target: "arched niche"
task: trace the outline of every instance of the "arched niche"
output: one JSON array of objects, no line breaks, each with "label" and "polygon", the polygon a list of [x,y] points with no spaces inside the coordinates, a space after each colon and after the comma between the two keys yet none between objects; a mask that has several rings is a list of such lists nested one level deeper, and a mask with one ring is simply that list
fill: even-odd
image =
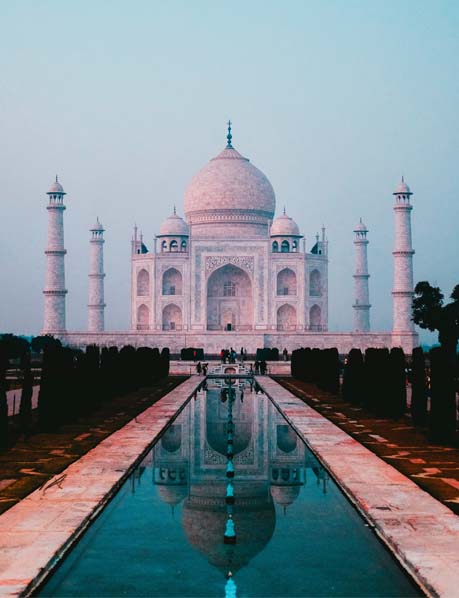
[{"label": "arched niche", "polygon": [[287,240],[283,240],[281,244],[281,253],[289,253],[290,251],[290,245],[288,241]]},{"label": "arched niche", "polygon": [[319,305],[313,305],[310,309],[309,319],[310,321],[310,329],[314,331],[320,331],[321,327],[321,309]]},{"label": "arched niche", "polygon": [[293,330],[296,326],[296,310],[293,306],[288,304],[284,304],[278,308],[277,313],[277,326],[278,330]]},{"label": "arched niche", "polygon": [[321,285],[321,274],[319,270],[315,269],[310,272],[309,282],[310,296],[321,296],[322,292]]},{"label": "arched niche", "polygon": [[297,281],[295,272],[289,268],[284,268],[278,273],[277,278],[277,295],[297,295]]},{"label": "arched niche", "polygon": [[162,326],[163,330],[181,330],[182,326],[182,312],[179,306],[175,304],[169,304],[164,307],[162,315]]},{"label": "arched niche", "polygon": [[143,304],[138,307],[137,312],[137,329],[141,330],[145,330],[149,329],[149,311],[148,307],[144,304]]},{"label": "arched niche", "polygon": [[274,241],[272,244],[272,252],[275,253],[279,252],[279,245],[277,241]]},{"label": "arched niche", "polygon": [[137,279],[137,296],[148,296],[150,293],[150,277],[149,273],[146,269],[142,269],[138,272]]},{"label": "arched niche", "polygon": [[162,279],[162,295],[182,295],[182,275],[180,271],[175,268],[170,268],[164,272]]}]

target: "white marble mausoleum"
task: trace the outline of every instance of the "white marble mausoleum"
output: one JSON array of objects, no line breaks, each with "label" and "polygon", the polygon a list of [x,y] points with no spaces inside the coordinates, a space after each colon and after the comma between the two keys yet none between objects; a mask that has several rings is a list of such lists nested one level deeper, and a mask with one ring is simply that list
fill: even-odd
[{"label": "white marble mausoleum", "polygon": [[65,193],[57,178],[49,192],[49,217],[44,332],[57,335],[65,342],[77,346],[92,343],[120,346],[126,344],[168,347],[175,352],[186,346],[202,347],[209,353],[217,353],[223,348],[244,346],[251,353],[259,347],[274,347],[292,349],[305,346],[337,346],[343,353],[354,347],[402,345],[408,351],[418,343],[410,317],[410,308],[413,292],[410,204],[411,191],[403,180],[395,192],[396,237],[394,256],[394,330],[384,333],[370,332],[369,278],[367,256],[367,227],[360,221],[355,229],[356,270],[354,276],[355,297],[353,330],[345,334],[328,332],[328,243],[324,229],[309,246],[295,221],[284,211],[276,217],[275,192],[267,177],[233,147],[231,129],[229,125],[226,147],[206,164],[191,180],[184,194],[184,218],[178,215],[175,208],[159,228],[159,232],[152,244],[145,242],[135,226],[131,247],[131,289],[130,330],[122,332],[106,332],[104,324],[103,226],[98,222],[91,228],[88,321],[88,332],[68,332],[65,323],[65,299],[63,214]]}]

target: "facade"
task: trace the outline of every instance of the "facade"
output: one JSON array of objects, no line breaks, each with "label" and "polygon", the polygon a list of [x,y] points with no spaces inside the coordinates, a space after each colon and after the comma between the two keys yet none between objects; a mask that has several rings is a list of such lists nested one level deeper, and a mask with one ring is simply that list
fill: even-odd
[{"label": "facade", "polygon": [[[410,309],[413,287],[410,217],[410,191],[404,180],[395,193],[396,235],[394,254],[394,332],[374,333],[370,331],[369,276],[368,272],[366,227],[360,222],[355,230],[356,266],[355,275],[354,331],[344,334],[328,332],[328,244],[324,228],[309,250],[302,232],[286,211],[275,217],[276,202],[274,190],[266,176],[232,146],[231,126],[228,127],[227,146],[194,176],[185,190],[183,219],[175,209],[161,226],[152,246],[148,248],[135,226],[131,245],[131,286],[130,331],[116,333],[104,331],[103,254],[103,227],[98,223],[91,231],[91,262],[88,323],[88,333],[65,333],[65,291],[63,280],[64,259],[62,214],[60,220],[50,220],[51,237],[61,238],[58,257],[62,273],[52,290],[58,293],[57,313],[64,313],[58,323],[52,322],[53,305],[47,304],[44,332],[58,332],[63,340],[73,345],[98,344],[168,346],[174,353],[186,346],[203,347],[207,352],[216,353],[229,346],[244,346],[250,353],[260,347],[295,348],[305,346],[336,346],[344,352],[353,347],[398,345],[409,351],[418,343],[411,320]],[[59,183],[62,208],[63,190]],[[47,284],[44,297],[52,288]]]}]

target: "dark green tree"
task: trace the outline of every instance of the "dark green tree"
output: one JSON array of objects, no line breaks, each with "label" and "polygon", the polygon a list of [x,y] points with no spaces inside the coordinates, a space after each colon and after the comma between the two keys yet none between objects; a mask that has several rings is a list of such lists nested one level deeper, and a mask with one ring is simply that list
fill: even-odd
[{"label": "dark green tree", "polygon": [[40,353],[48,348],[53,347],[61,347],[61,341],[51,335],[43,335],[41,336],[33,337],[31,344],[32,351],[35,353]]},{"label": "dark green tree", "polygon": [[24,356],[29,352],[30,348],[30,343],[26,338],[9,333],[5,333],[0,335],[0,346],[3,352],[8,359],[24,359]]},{"label": "dark green tree", "polygon": [[413,321],[422,328],[432,331],[438,331],[438,339],[443,348],[448,352],[455,356],[457,344],[459,339],[459,285],[455,286],[450,296],[452,301],[444,306],[444,296],[439,287],[432,287],[428,281],[420,281],[415,288],[415,294],[412,305]]}]

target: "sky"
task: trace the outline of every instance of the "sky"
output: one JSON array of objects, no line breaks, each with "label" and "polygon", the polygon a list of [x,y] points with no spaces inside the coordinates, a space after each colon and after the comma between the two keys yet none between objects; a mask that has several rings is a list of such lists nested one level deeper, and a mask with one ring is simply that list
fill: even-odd
[{"label": "sky", "polygon": [[414,193],[412,214],[415,281],[428,280],[448,294],[459,281],[459,166],[459,3],[455,0],[352,0],[220,1],[19,0],[0,3],[0,332],[38,333],[42,325],[47,217],[47,190],[57,173],[66,191],[65,233],[68,330],[86,330],[89,247],[89,229],[98,215],[105,227],[106,327],[111,330],[129,329],[130,239],[135,221],[143,231],[147,246],[153,247],[153,237],[174,206],[182,213],[184,189],[192,176],[224,147],[228,117],[233,121],[233,145],[268,176],[276,192],[278,214],[285,205],[312,247],[315,234],[324,224],[329,242],[329,330],[352,330],[354,249],[353,228],[361,216],[368,227],[372,330],[390,330],[392,323],[393,190],[403,174]]}]

